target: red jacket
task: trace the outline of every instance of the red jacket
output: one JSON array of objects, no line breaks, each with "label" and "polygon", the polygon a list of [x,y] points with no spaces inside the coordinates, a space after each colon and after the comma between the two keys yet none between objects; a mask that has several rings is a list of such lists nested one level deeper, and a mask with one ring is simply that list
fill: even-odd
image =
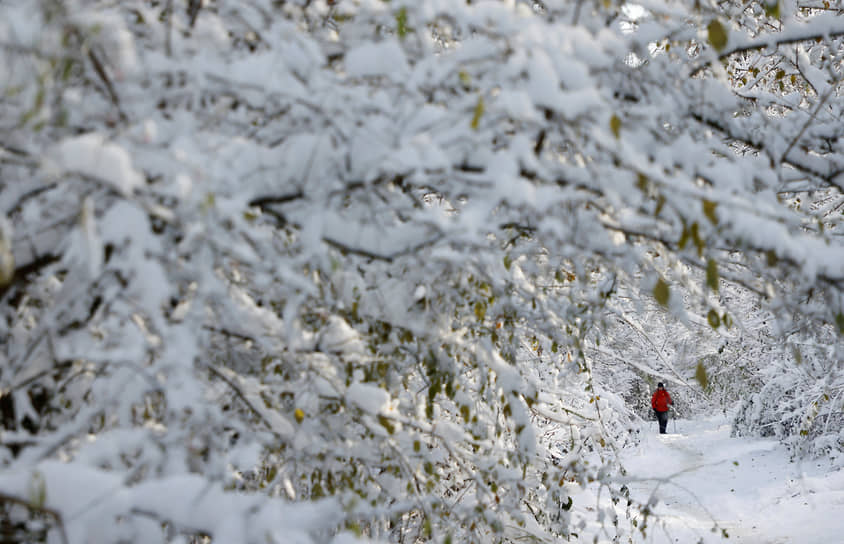
[{"label": "red jacket", "polygon": [[651,401],[651,405],[653,409],[659,412],[664,412],[668,410],[668,405],[674,405],[670,395],[666,390],[662,389],[657,389],[653,395]]}]

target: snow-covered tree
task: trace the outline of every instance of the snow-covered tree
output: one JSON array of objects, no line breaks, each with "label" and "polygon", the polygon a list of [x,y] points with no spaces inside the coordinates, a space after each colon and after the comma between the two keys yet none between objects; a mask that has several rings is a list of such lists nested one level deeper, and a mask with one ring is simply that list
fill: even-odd
[{"label": "snow-covered tree", "polygon": [[[0,225],[0,379],[2,422],[0,505],[18,531],[70,542],[168,541],[205,536],[216,542],[341,542],[355,535],[394,541],[548,541],[583,530],[584,522],[569,493],[578,483],[598,479],[615,495],[613,447],[624,441],[629,410],[596,371],[598,341],[625,311],[660,306],[670,320],[725,330],[743,317],[725,294],[727,284],[750,295],[779,321],[823,328],[831,369],[840,374],[844,317],[844,245],[841,240],[843,19],[817,3],[646,2],[641,7],[610,1],[242,0],[11,0],[0,3],[0,204],[5,217]],[[603,342],[611,358],[631,358],[622,342]],[[614,514],[598,513],[610,533],[626,530]]]}]

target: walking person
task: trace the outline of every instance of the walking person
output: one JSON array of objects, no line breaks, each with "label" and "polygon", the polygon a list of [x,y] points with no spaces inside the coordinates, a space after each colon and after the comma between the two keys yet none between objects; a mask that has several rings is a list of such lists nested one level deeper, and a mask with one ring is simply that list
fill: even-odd
[{"label": "walking person", "polygon": [[651,405],[656,415],[659,425],[659,434],[666,434],[666,430],[668,421],[668,413],[669,405],[673,405],[673,401],[670,395],[665,389],[663,383],[659,382],[651,400]]}]

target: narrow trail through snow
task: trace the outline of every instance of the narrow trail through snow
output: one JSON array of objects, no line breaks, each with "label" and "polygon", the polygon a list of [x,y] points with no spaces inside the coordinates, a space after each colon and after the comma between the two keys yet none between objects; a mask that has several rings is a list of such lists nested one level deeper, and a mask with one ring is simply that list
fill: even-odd
[{"label": "narrow trail through snow", "polygon": [[[790,462],[788,453],[777,441],[730,437],[730,424],[724,416],[701,420],[676,422],[676,432],[659,436],[655,422],[643,427],[644,438],[637,449],[626,452],[623,458],[630,480],[627,484],[632,498],[638,501],[651,501],[658,520],[650,519],[644,536],[639,534],[639,541],[649,543],[712,543],[767,544],[844,543],[844,471],[834,471],[828,461]],[[670,422],[668,431],[674,431],[674,422]]]}]

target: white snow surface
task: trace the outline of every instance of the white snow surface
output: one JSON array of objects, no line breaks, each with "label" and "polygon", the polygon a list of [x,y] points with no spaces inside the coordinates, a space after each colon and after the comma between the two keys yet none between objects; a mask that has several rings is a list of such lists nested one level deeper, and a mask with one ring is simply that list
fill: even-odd
[{"label": "white snow surface", "polygon": [[[621,457],[627,472],[626,481],[631,499],[643,503],[651,502],[654,515],[649,518],[644,536],[636,529],[633,542],[658,544],[679,543],[797,544],[813,542],[841,542],[841,514],[844,510],[844,471],[834,470],[828,460],[790,461],[790,454],[775,440],[731,437],[729,419],[721,414],[705,419],[669,421],[668,434],[658,435],[656,421],[647,422],[638,430],[643,436],[640,445],[622,452]],[[574,504],[584,508],[595,507],[597,494],[588,489],[574,496]],[[622,525],[624,504],[621,500],[616,507]],[[602,497],[600,507],[607,507],[610,502]],[[611,542],[600,535],[598,542]]]},{"label": "white snow surface", "polygon": [[68,138],[60,143],[54,153],[58,168],[66,172],[77,173],[94,178],[113,187],[122,194],[127,195],[137,188],[143,185],[143,176],[133,167],[130,155],[123,147],[108,141],[100,134],[94,132]]},{"label": "white snow surface", "polygon": [[349,404],[356,406],[365,412],[374,415],[383,412],[388,408],[390,399],[389,395],[385,390],[375,386],[363,383],[355,383],[350,385],[346,392],[346,399]]},{"label": "white snow surface", "polygon": [[363,77],[386,76],[394,77],[399,80],[408,73],[409,67],[403,51],[396,40],[386,40],[379,43],[365,43],[349,51],[346,55],[346,69],[348,74],[353,77]]}]

